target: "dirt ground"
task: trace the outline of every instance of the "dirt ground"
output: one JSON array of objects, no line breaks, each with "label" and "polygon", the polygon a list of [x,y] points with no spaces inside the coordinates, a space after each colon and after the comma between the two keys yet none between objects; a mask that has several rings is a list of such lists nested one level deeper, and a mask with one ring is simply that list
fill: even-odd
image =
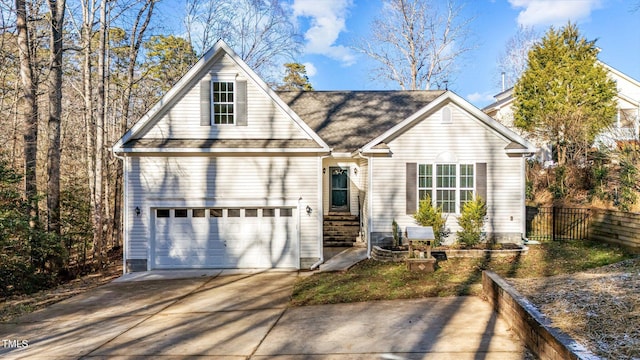
[{"label": "dirt ground", "polygon": [[583,272],[534,279],[509,279],[516,289],[527,298],[546,316],[552,321],[552,325],[573,337],[577,341],[599,356],[605,359],[640,359],[640,257]]},{"label": "dirt ground", "polygon": [[32,312],[86,291],[105,284],[121,276],[123,271],[121,254],[114,253],[114,255],[109,257],[109,262],[107,267],[102,272],[86,275],[62,284],[54,288],[40,291],[32,294],[0,298],[0,322],[6,322],[18,317],[26,313]]}]

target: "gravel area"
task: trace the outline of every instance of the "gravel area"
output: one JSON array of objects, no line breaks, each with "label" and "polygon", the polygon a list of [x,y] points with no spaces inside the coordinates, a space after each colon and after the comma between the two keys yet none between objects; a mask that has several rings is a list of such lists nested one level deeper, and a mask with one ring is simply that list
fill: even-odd
[{"label": "gravel area", "polygon": [[605,359],[617,359],[640,360],[640,256],[626,261],[574,274],[565,274],[546,278],[524,279],[507,279],[519,292],[537,306],[540,311],[552,321],[553,326],[565,332],[599,356]]}]

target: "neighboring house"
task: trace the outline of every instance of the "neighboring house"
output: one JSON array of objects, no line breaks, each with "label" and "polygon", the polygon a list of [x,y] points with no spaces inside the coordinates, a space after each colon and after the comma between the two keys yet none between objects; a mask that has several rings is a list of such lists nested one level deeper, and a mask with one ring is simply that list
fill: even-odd
[{"label": "neighboring house", "polygon": [[481,195],[488,203],[487,234],[495,240],[520,242],[525,224],[525,157],[536,150],[531,144],[455,94],[447,91],[390,91],[274,92],[223,42],[219,41],[171,90],[114,145],[113,150],[124,161],[124,259],[126,272],[178,268],[310,268],[322,263],[324,241],[331,241],[334,224],[345,219],[355,220],[359,241],[368,247],[390,241],[392,220],[396,220],[402,228],[416,224],[411,216],[417,210],[419,197],[429,194],[447,213],[449,227],[455,235],[457,217],[463,203],[474,195]]},{"label": "neighboring house", "polygon": [[[609,78],[616,82],[618,91],[616,99],[618,110],[616,120],[611,128],[607,131],[599,135],[595,142],[611,147],[615,147],[619,142],[638,141],[640,132],[640,82],[619,71],[604,63],[599,62],[608,72]],[[495,102],[485,107],[482,111],[500,122],[509,128],[521,134],[523,133],[512,125],[514,120],[512,105],[514,101],[513,94],[513,88],[509,88],[494,96]],[[540,151],[537,157],[543,161],[552,159],[550,146],[545,144],[537,144]]]}]

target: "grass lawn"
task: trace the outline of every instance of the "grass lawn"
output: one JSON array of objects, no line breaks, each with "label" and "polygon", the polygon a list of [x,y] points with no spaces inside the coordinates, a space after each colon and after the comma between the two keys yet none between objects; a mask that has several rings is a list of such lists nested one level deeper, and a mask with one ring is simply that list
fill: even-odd
[{"label": "grass lawn", "polygon": [[481,291],[481,274],[483,270],[492,270],[506,278],[531,278],[544,277],[581,271],[625,260],[635,256],[616,246],[603,243],[586,241],[558,241],[529,246],[530,250],[526,255],[509,257],[497,257],[485,259],[456,258],[438,262],[438,268],[435,272],[427,274],[407,271],[404,263],[384,263],[371,260],[365,260],[344,273],[320,273],[300,278],[295,286],[291,303],[298,306],[307,305],[413,298],[464,295],[478,295]]}]

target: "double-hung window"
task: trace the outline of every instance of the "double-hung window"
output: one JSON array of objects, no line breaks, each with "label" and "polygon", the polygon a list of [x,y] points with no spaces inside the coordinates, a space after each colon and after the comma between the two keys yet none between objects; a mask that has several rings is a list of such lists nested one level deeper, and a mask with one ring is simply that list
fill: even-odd
[{"label": "double-hung window", "polygon": [[234,98],[234,82],[213,81],[212,84],[213,106],[213,124],[235,124],[235,113],[234,109],[235,105]]},{"label": "double-hung window", "polygon": [[418,164],[418,198],[423,201],[428,195],[437,206],[441,207],[444,213],[458,213],[466,202],[472,200],[474,195],[474,185],[475,181],[473,164]]}]

